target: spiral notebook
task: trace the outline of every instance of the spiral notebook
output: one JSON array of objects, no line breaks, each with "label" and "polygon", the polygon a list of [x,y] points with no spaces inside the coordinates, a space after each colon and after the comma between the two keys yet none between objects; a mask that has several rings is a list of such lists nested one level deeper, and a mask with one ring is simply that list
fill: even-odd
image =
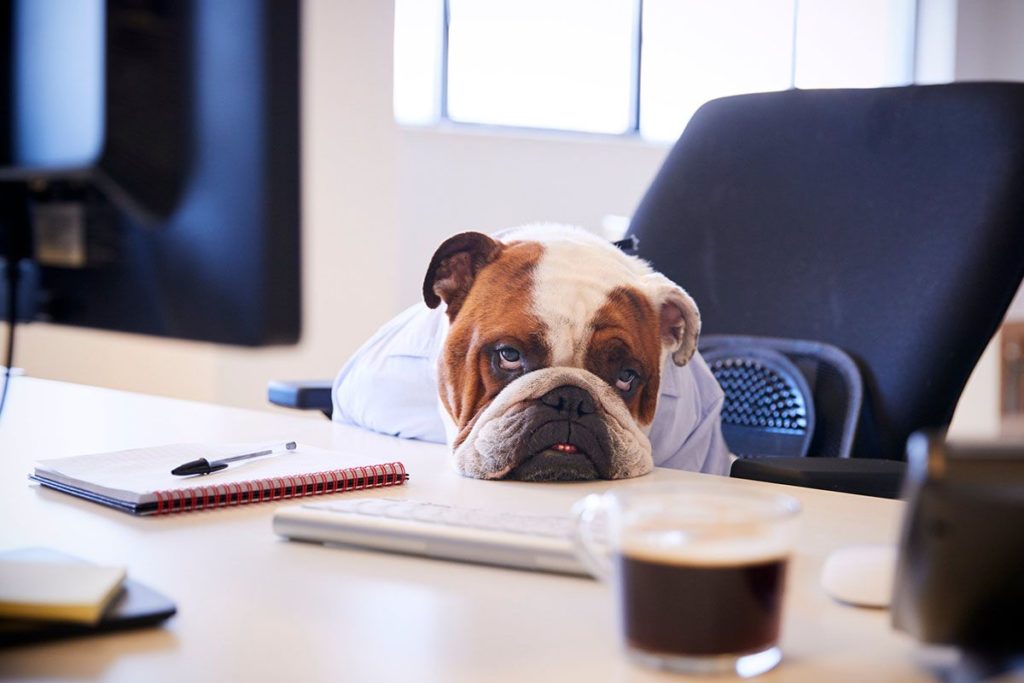
[{"label": "spiral notebook", "polygon": [[171,470],[182,463],[202,457],[214,460],[256,450],[261,444],[174,444],[158,447],[83,455],[39,461],[29,478],[44,486],[137,515],[157,515],[404,484],[408,476],[401,462],[353,465],[353,456],[301,444],[289,453],[243,461],[211,474],[186,477],[172,475]]}]

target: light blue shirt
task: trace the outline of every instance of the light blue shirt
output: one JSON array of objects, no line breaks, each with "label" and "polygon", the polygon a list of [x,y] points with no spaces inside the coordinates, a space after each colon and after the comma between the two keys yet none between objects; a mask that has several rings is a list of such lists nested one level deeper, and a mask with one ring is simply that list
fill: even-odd
[{"label": "light blue shirt", "polygon": [[[437,362],[444,340],[447,322],[442,309],[430,309],[417,303],[386,324],[358,350],[339,372],[333,387],[333,420],[398,437],[445,443],[445,431],[439,412]],[[654,465],[698,472],[727,475],[733,459],[721,434],[720,413],[724,398],[723,392],[698,352],[685,366],[680,367],[669,361],[663,367],[659,400],[649,435]]]}]

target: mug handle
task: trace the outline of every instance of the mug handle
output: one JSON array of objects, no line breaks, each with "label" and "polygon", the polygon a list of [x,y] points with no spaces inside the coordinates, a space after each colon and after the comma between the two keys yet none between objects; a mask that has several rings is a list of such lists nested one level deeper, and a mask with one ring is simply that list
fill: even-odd
[{"label": "mug handle", "polygon": [[607,521],[608,501],[606,495],[594,493],[587,496],[574,505],[573,532],[572,536],[575,553],[587,570],[596,578],[600,580],[608,580],[611,575],[612,568],[607,549],[597,542],[593,528],[596,521],[603,518]]}]

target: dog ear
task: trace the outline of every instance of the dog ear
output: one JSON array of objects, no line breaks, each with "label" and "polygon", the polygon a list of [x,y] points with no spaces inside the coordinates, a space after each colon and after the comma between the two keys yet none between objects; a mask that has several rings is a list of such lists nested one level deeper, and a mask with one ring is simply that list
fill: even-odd
[{"label": "dog ear", "polygon": [[652,298],[656,308],[659,312],[660,334],[663,346],[669,350],[676,365],[682,366],[686,364],[696,351],[701,325],[700,314],[695,302],[686,291],[660,273],[654,273],[647,276],[653,288]]},{"label": "dog ear", "polygon": [[437,249],[432,258],[423,283],[423,298],[429,308],[437,308],[442,300],[446,303],[449,320],[453,320],[464,302],[480,269],[495,260],[503,248],[501,243],[479,232],[465,232],[449,238]]}]

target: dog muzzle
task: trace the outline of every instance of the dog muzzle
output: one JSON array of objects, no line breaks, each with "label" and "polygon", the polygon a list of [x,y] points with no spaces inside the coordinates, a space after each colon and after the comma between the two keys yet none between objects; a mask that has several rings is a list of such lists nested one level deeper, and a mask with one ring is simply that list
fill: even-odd
[{"label": "dog muzzle", "polygon": [[596,375],[579,368],[545,368],[527,374],[510,383],[476,418],[468,435],[454,452],[457,469],[466,476],[489,479],[515,479],[533,481],[556,481],[629,478],[646,474],[653,469],[650,442],[617,393]]}]

